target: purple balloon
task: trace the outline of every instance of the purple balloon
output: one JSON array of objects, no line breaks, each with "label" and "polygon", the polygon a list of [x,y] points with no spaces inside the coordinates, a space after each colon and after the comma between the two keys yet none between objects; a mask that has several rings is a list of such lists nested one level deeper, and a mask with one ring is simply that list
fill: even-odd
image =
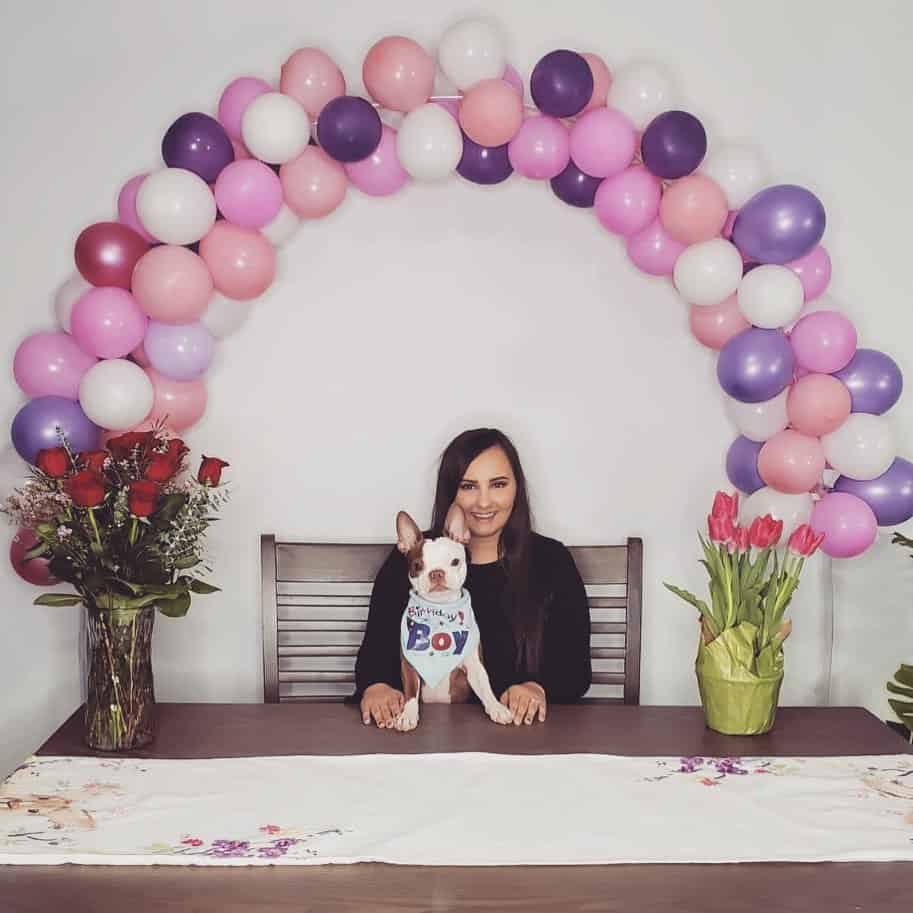
[{"label": "purple balloon", "polygon": [[758,473],[758,456],[764,442],[757,442],[741,435],[730,445],[726,458],[726,472],[731,483],[739,490],[748,496],[766,485]]},{"label": "purple balloon", "polygon": [[463,137],[463,152],[456,171],[466,179],[477,184],[488,185],[497,184],[507,179],[513,172],[513,168],[509,161],[507,144],[493,147],[482,146],[471,139],[464,132]]},{"label": "purple balloon", "polygon": [[162,141],[162,156],[167,166],[192,171],[208,183],[214,182],[222,170],[234,160],[234,150],[227,132],[218,120],[204,113],[194,112],[182,115],[169,128]]},{"label": "purple balloon", "polygon": [[902,373],[894,360],[879,350],[859,348],[847,366],[833,375],[842,381],[851,392],[851,411],[878,414],[882,414],[892,407],[900,397],[903,387]]},{"label": "purple balloon", "polygon": [[585,58],[576,52],[562,49],[549,52],[536,64],[530,79],[530,91],[536,106],[544,113],[557,117],[569,117],[581,112],[591,99],[594,86],[593,74]]},{"label": "purple balloon", "polygon": [[913,464],[905,459],[897,457],[886,472],[873,480],[857,480],[842,475],[838,477],[833,487],[834,490],[855,495],[867,503],[873,511],[878,525],[883,526],[901,524],[913,517]]},{"label": "purple balloon", "polygon": [[214,339],[200,321],[187,324],[168,324],[150,320],[143,343],[143,348],[152,366],[163,375],[172,379],[182,381],[193,380],[204,373],[211,362],[214,351]]},{"label": "purple balloon", "polygon": [[781,392],[792,380],[795,363],[792,349],[787,338],[780,330],[752,327],[739,333],[725,344],[720,352],[717,364],[717,374],[719,382],[728,395],[742,402],[761,402],[772,398]]},{"label": "purple balloon", "polygon": [[823,235],[826,222],[825,210],[820,200],[805,188],[795,185],[776,185],[761,191],[753,197],[740,209],[733,226],[731,240],[747,259],[767,264],[784,264],[803,256],[813,249]]},{"label": "purple balloon", "polygon": [[675,179],[691,174],[700,164],[706,154],[707,140],[705,129],[695,116],[685,111],[671,110],[658,115],[647,127],[643,134],[641,147],[643,163],[649,171],[660,178]]},{"label": "purple balloon", "polygon": [[592,207],[597,189],[602,182],[602,178],[593,177],[579,169],[571,159],[563,171],[550,181],[551,187],[556,196],[564,202],[570,205],[583,208]]},{"label": "purple balloon", "polygon": [[96,449],[99,444],[101,429],[89,420],[78,403],[72,400],[57,396],[46,396],[34,399],[25,404],[16,415],[11,426],[11,437],[15,449],[26,462],[34,464],[39,450],[61,446],[59,430],[73,452]]},{"label": "purple balloon", "polygon": [[364,160],[378,148],[382,134],[382,122],[375,108],[364,98],[353,96],[340,96],[333,99],[321,110],[317,125],[317,138],[319,144],[329,156],[340,162],[349,163]]}]

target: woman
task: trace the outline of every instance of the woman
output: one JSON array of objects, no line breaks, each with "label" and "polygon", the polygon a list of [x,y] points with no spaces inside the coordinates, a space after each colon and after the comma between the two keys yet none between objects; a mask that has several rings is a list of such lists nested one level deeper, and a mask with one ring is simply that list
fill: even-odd
[{"label": "woman", "polygon": [[[439,466],[430,537],[442,536],[446,512],[454,501],[464,509],[470,534],[470,561],[465,586],[470,591],[481,636],[482,656],[495,694],[510,708],[514,724],[545,721],[548,703],[576,702],[588,690],[591,679],[589,612],[584,587],[569,550],[559,542],[533,532],[525,479],[517,452],[507,435],[495,429],[480,428],[459,434],[445,449]],[[365,636],[356,661],[356,692],[351,700],[360,702],[363,723],[389,729],[404,705],[400,667],[400,619],[410,591],[405,558],[395,547],[375,578]]]}]

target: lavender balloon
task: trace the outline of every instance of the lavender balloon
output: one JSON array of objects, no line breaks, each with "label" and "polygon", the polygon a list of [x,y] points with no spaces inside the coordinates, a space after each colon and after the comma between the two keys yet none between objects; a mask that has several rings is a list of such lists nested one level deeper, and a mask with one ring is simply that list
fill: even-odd
[{"label": "lavender balloon", "polygon": [[719,382],[728,395],[742,402],[761,402],[772,398],[781,392],[792,380],[795,362],[791,346],[783,333],[779,330],[750,327],[735,336],[721,349],[717,364],[717,374]]},{"label": "lavender balloon", "polygon": [[368,157],[378,148],[382,135],[382,122],[376,110],[366,99],[354,96],[340,96],[333,99],[321,110],[317,125],[317,137],[319,144],[331,158],[344,163],[360,161]]},{"label": "lavender balloon", "polygon": [[826,221],[825,210],[819,199],[805,188],[795,185],[776,185],[759,192],[740,209],[733,226],[732,241],[747,259],[768,264],[785,264],[807,254],[820,240],[824,232]]},{"label": "lavender balloon", "polygon": [[56,396],[47,396],[34,399],[25,404],[15,416],[11,429],[12,442],[16,450],[25,461],[33,464],[39,450],[61,446],[60,434],[64,437],[73,452],[96,449],[98,445],[101,429],[89,420],[78,403],[67,398]]},{"label": "lavender balloon", "polygon": [[902,373],[894,360],[884,353],[877,350],[858,348],[848,365],[833,375],[842,381],[851,392],[851,411],[878,414],[882,414],[891,408],[900,397],[903,387]]},{"label": "lavender balloon", "polygon": [[879,526],[886,526],[904,523],[913,516],[913,463],[898,457],[893,462],[886,472],[872,480],[858,480],[840,475],[833,486],[834,490],[855,495],[864,501],[872,508]]},{"label": "lavender balloon", "polygon": [[585,173],[571,160],[565,169],[550,181],[551,187],[556,196],[564,202],[575,207],[587,208],[593,206],[596,192],[602,180]]},{"label": "lavender balloon", "polygon": [[766,485],[758,473],[758,456],[764,442],[757,442],[741,435],[730,445],[726,459],[726,472],[731,483],[739,490],[748,496]]},{"label": "lavender balloon", "polygon": [[186,381],[195,379],[205,372],[211,362],[214,351],[214,340],[201,322],[186,324],[168,324],[150,320],[143,344],[144,350],[152,366],[163,375],[175,380]]},{"label": "lavender balloon", "polygon": [[649,171],[660,178],[675,179],[692,173],[700,164],[706,154],[707,146],[706,132],[701,123],[695,116],[685,111],[671,110],[658,115],[647,127],[643,135],[641,147],[643,162]]},{"label": "lavender balloon", "polygon": [[569,117],[581,112],[591,99],[594,86],[593,74],[587,61],[583,56],[573,51],[561,49],[548,53],[536,64],[530,79],[530,91],[535,104],[543,113],[558,117]]},{"label": "lavender balloon", "polygon": [[193,112],[181,116],[169,128],[162,141],[162,157],[169,167],[181,168],[194,172],[208,183],[214,182],[222,170],[234,160],[234,150],[229,136],[220,122],[205,113]]},{"label": "lavender balloon", "polygon": [[507,144],[494,147],[481,146],[463,133],[463,153],[456,170],[463,177],[471,182],[483,185],[493,185],[505,181],[513,172],[513,168],[509,161]]}]

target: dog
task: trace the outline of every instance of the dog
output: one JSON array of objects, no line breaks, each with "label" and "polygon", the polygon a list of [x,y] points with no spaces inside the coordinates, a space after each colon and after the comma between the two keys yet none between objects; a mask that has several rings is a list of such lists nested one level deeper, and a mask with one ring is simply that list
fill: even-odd
[{"label": "dog", "polygon": [[513,715],[495,696],[482,661],[480,634],[472,609],[470,595],[463,587],[467,572],[466,544],[469,537],[463,510],[456,503],[450,507],[445,522],[445,536],[426,540],[408,512],[400,511],[396,516],[397,548],[406,556],[411,587],[409,598],[401,619],[401,668],[405,703],[393,726],[402,733],[415,729],[419,721],[419,700],[429,703],[455,703],[468,701],[470,688],[480,700],[487,715],[498,724],[510,723]]}]

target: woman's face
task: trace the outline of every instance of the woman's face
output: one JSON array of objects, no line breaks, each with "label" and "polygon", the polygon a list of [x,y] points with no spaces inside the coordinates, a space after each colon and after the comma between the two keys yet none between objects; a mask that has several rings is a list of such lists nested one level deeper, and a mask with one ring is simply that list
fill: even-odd
[{"label": "woman's face", "polygon": [[459,484],[455,501],[464,511],[472,539],[498,539],[511,514],[517,491],[516,481],[507,454],[498,446],[494,446],[479,454],[470,464]]}]

